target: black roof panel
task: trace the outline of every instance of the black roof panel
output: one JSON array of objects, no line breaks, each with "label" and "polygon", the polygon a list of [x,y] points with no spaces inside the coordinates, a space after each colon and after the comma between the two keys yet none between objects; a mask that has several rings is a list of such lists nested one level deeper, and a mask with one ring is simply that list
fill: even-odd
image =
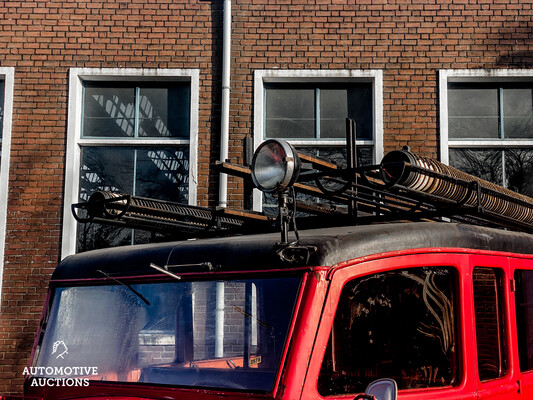
[{"label": "black roof panel", "polygon": [[[276,252],[279,248],[280,234],[262,234],[143,245],[128,246],[92,251],[70,256],[62,261],[53,274],[52,280],[101,278],[102,274],[98,270],[104,271],[112,276],[152,275],[157,272],[149,266],[151,262],[160,266],[205,263],[209,262],[223,271],[263,270],[296,267],[301,265],[282,261]],[[312,246],[318,250],[311,255],[308,266],[331,266],[347,260],[378,253],[416,248],[465,248],[527,254],[533,254],[533,235],[464,224],[429,222],[406,222],[309,230],[300,232],[299,246]]]}]

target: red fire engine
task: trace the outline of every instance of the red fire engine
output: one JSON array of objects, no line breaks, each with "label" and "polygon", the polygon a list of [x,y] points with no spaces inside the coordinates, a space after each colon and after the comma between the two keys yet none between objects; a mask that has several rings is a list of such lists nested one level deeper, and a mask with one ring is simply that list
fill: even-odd
[{"label": "red fire engine", "polygon": [[[277,399],[281,400],[352,399],[533,399],[533,200],[404,150],[389,153],[378,166],[355,167],[353,151],[348,151],[350,162],[346,169],[301,155],[283,141],[266,141],[257,149],[250,169],[223,164],[220,169],[251,177],[259,189],[277,195],[281,213],[274,219],[250,212],[204,209],[109,193],[97,193],[86,203],[73,205],[78,219],[149,229],[153,227],[196,236],[224,236],[98,250],[67,257],[54,271],[31,362],[26,370],[25,395],[27,399],[106,399],[123,400],[160,399]],[[327,198],[341,207],[308,204],[294,195],[294,191]],[[236,228],[264,233],[225,236]],[[273,223],[281,228],[282,234],[271,232]]]}]

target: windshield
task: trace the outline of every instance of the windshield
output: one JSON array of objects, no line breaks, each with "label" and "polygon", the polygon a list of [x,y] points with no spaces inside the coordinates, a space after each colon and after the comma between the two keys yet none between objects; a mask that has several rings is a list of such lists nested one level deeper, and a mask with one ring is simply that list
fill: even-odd
[{"label": "windshield", "polygon": [[56,288],[45,333],[31,374],[36,377],[65,378],[161,384],[184,386],[243,389],[270,391],[273,386],[298,292],[300,278],[286,277],[271,279],[152,283],[128,285],[110,285]]}]

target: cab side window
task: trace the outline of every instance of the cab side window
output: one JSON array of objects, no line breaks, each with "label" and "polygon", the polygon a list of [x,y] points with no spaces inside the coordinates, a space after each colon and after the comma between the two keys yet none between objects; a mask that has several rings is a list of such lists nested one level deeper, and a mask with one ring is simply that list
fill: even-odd
[{"label": "cab side window", "polygon": [[533,271],[525,270],[516,270],[514,277],[516,284],[516,294],[515,301],[516,309],[517,327],[518,343],[520,367],[521,371],[529,371],[533,370]]},{"label": "cab side window", "polygon": [[503,276],[502,271],[494,268],[488,268],[476,267],[473,271],[473,288],[475,312],[475,319],[477,343],[477,348],[478,368],[480,380],[484,381],[501,377],[506,374],[507,368],[506,352],[504,303],[503,290]]},{"label": "cab side window", "polygon": [[451,385],[458,381],[456,329],[456,272],[450,267],[421,267],[383,272],[358,278],[347,283],[342,291],[318,382],[318,390],[321,395],[329,395],[362,392],[371,381],[381,378],[394,378],[400,389],[436,387]]}]

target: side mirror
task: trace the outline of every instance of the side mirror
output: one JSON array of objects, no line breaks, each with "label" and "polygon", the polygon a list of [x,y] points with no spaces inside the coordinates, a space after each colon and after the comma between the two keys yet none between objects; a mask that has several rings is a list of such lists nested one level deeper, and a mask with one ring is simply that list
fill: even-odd
[{"label": "side mirror", "polygon": [[365,392],[365,394],[356,396],[354,400],[397,400],[397,385],[395,381],[391,379],[381,379],[373,382],[369,384]]}]

